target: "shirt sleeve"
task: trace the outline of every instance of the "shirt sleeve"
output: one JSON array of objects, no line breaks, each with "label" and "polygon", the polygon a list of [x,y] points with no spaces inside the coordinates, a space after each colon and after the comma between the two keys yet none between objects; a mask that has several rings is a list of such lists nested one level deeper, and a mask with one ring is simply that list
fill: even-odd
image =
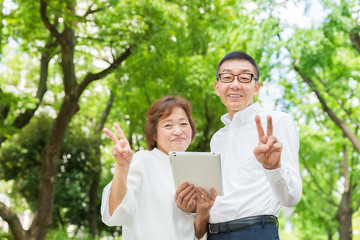
[{"label": "shirt sleeve", "polygon": [[134,197],[140,194],[141,190],[142,178],[142,173],[141,160],[144,156],[136,152],[132,160],[127,179],[127,191],[121,204],[115,209],[114,213],[110,217],[109,208],[109,201],[111,190],[112,181],[104,189],[102,195],[101,210],[102,220],[106,225],[110,226],[114,226],[131,225],[134,220],[134,216],[136,215],[137,209],[138,199]]},{"label": "shirt sleeve", "polygon": [[102,196],[101,209],[102,220],[106,225],[111,226],[118,226],[130,224],[132,222],[136,207],[133,200],[134,198],[132,191],[128,189],[122,202],[115,210],[113,214],[110,217],[109,208],[109,201],[111,189],[111,186],[112,182],[111,182],[104,188]]},{"label": "shirt sleeve", "polygon": [[275,137],[283,144],[281,159],[281,168],[277,169],[270,170],[264,169],[266,175],[275,194],[282,205],[287,207],[291,207],[296,205],[300,200],[302,192],[302,184],[299,171],[299,162],[298,158],[299,148],[299,139],[295,123],[290,116],[284,116],[279,119],[277,125],[277,129],[274,125],[275,130],[274,133]]}]

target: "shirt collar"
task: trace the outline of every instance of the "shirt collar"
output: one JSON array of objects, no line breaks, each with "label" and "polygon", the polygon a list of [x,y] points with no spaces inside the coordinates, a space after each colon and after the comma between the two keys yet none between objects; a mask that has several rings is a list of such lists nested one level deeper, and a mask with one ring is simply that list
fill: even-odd
[{"label": "shirt collar", "polygon": [[254,119],[255,115],[261,111],[261,107],[259,103],[257,102],[253,104],[242,110],[235,113],[232,120],[230,120],[229,113],[225,114],[221,117],[221,121],[226,125],[228,125],[232,123],[232,122],[236,122],[242,124],[249,121],[254,121]]},{"label": "shirt collar", "polygon": [[164,153],[157,148],[154,148],[152,151],[156,157],[160,158],[162,160],[170,163],[169,156]]}]

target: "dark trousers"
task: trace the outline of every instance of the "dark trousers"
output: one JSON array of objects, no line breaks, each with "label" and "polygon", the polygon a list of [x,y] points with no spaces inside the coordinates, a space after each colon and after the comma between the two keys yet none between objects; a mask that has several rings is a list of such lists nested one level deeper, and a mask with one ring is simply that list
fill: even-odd
[{"label": "dark trousers", "polygon": [[276,225],[274,224],[257,224],[259,225],[255,225],[244,228],[240,230],[222,233],[214,234],[207,233],[207,240],[279,240],[278,229]]}]

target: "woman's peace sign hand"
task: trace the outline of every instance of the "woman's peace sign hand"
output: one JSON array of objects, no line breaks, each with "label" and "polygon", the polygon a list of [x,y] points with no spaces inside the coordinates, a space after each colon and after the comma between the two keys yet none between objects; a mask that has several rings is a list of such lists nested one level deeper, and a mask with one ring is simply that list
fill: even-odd
[{"label": "woman's peace sign hand", "polygon": [[113,148],[112,149],[112,154],[115,159],[117,164],[119,164],[119,166],[124,166],[128,167],[130,164],[132,157],[134,153],[132,150],[128,141],[119,125],[115,123],[114,126],[118,134],[119,138],[119,139],[109,130],[105,128],[103,130],[111,139],[115,144]]}]

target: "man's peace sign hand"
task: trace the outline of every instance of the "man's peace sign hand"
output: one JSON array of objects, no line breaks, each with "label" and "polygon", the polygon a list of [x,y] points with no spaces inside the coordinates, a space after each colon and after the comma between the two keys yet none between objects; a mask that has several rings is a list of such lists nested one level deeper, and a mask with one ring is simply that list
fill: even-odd
[{"label": "man's peace sign hand", "polygon": [[112,149],[112,154],[116,161],[120,166],[129,166],[133,155],[134,153],[132,150],[128,141],[119,125],[115,123],[114,126],[118,134],[119,138],[119,139],[109,130],[105,128],[103,130],[112,140],[115,144],[113,148]]},{"label": "man's peace sign hand", "polygon": [[273,134],[273,128],[271,115],[267,116],[267,131],[266,136],[261,123],[260,116],[256,114],[255,118],[259,139],[259,144],[254,150],[254,154],[256,158],[262,165],[266,169],[275,169],[280,167],[280,161],[282,150],[282,144],[277,140]]}]

